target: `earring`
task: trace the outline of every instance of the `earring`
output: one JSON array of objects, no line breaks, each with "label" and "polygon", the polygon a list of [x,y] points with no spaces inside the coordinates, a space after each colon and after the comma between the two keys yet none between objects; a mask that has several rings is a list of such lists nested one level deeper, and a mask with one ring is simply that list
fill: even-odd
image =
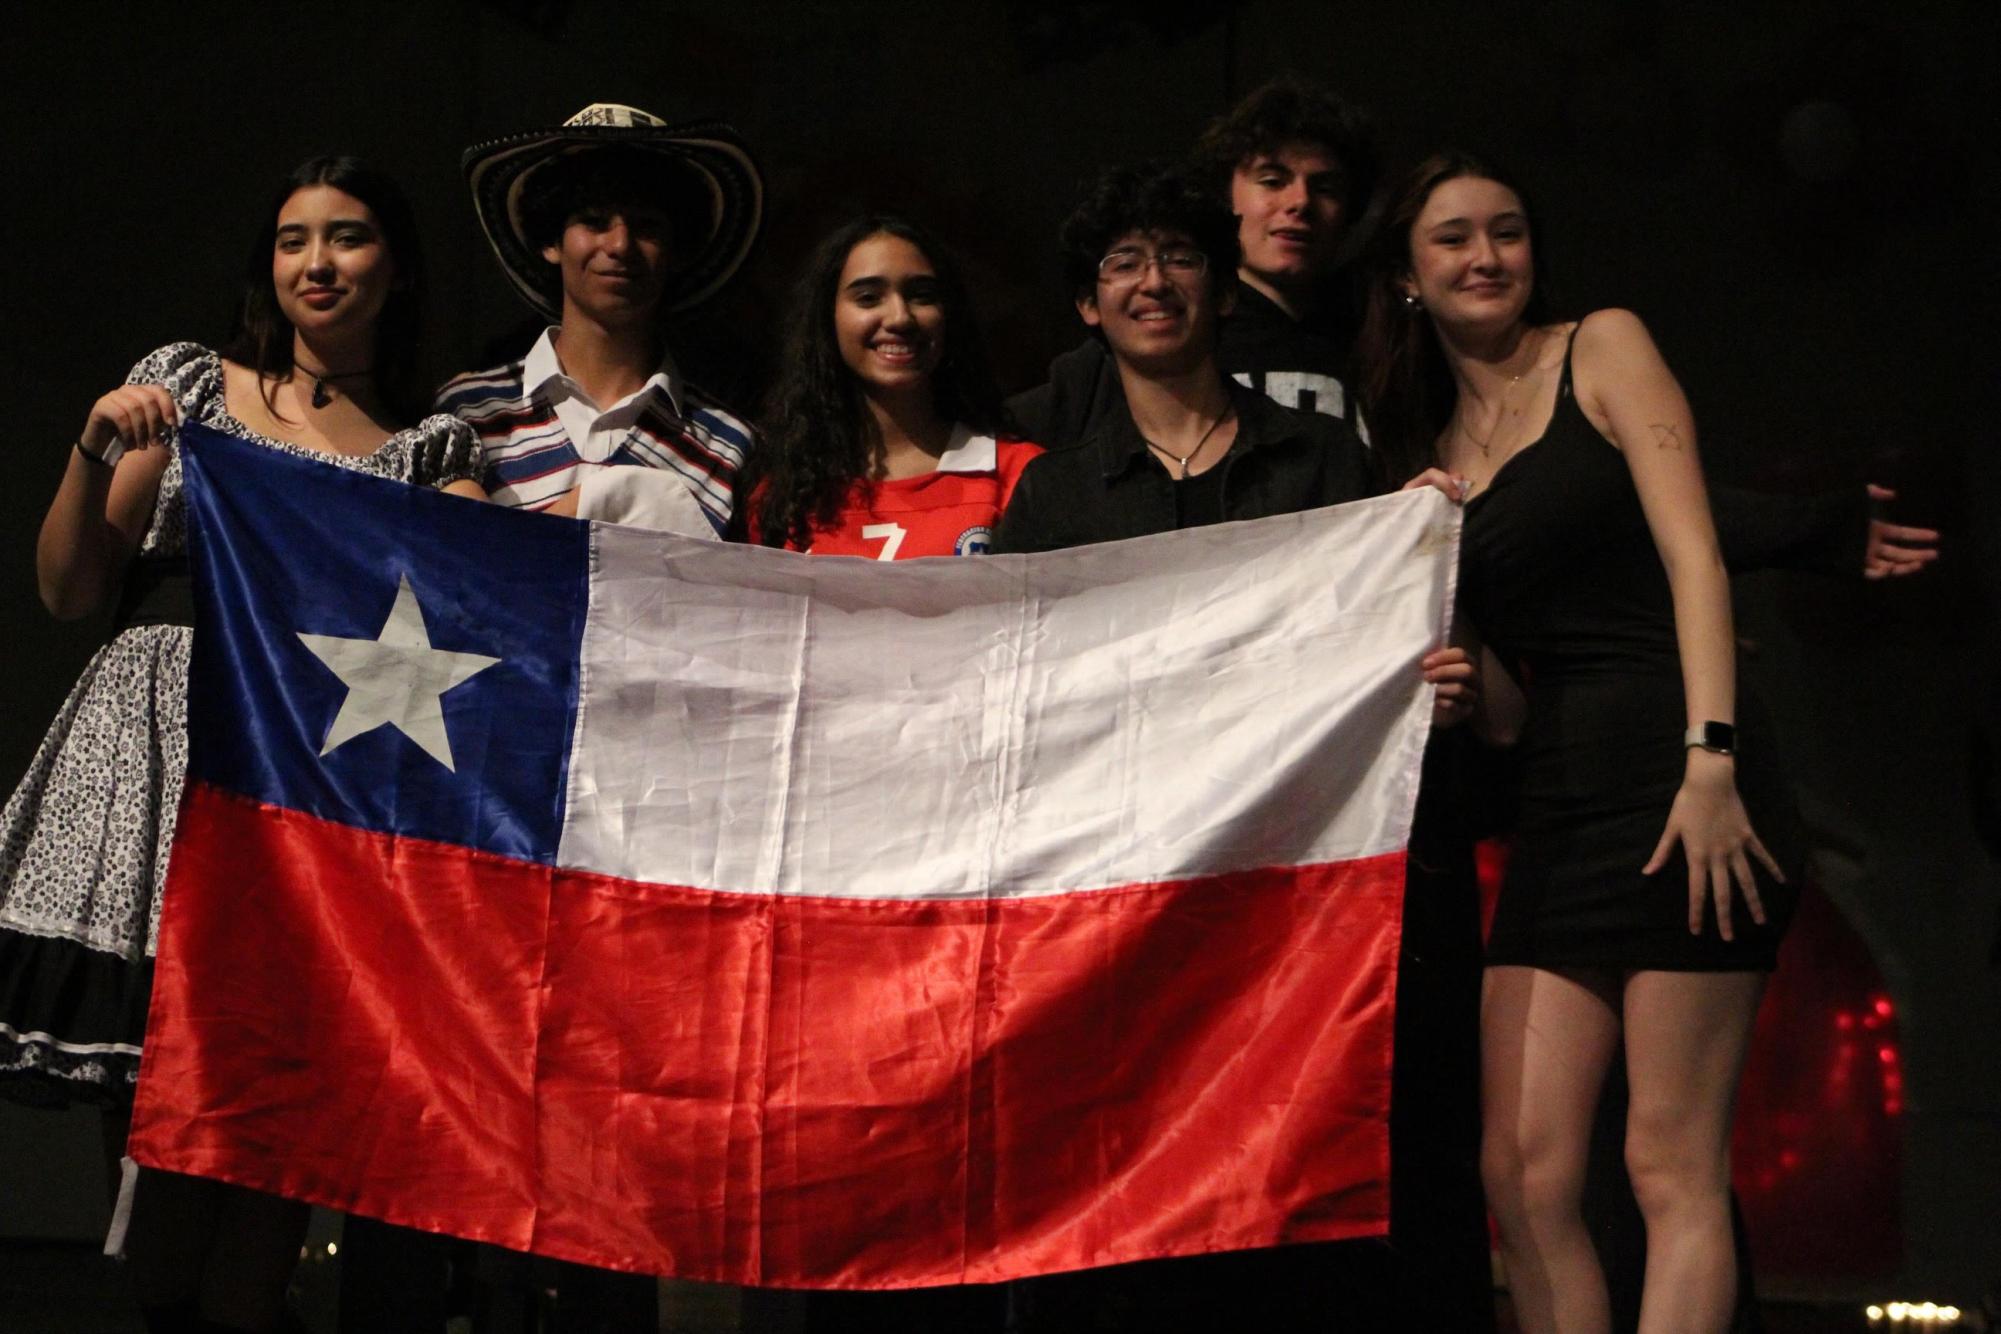
[{"label": "earring", "polygon": [[1402,301],[1407,311],[1414,314],[1423,308],[1420,301],[1414,293],[1403,293]]}]

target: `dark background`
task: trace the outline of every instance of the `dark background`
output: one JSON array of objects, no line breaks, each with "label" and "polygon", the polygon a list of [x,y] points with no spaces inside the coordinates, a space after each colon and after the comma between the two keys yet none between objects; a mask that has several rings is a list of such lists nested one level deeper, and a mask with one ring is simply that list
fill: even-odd
[{"label": "dark background", "polygon": [[[1573,311],[1618,303],[1641,311],[1690,393],[1714,475],[1779,491],[1894,483],[1900,515],[1947,529],[1937,571],[1894,587],[1766,574],[1739,582],[1739,614],[1821,849],[1820,883],[1872,952],[1897,1009],[1905,1074],[1900,1194],[1866,1206],[1901,1213],[1904,1246],[1890,1290],[1967,1302],[2001,1276],[2001,982],[1994,962],[1997,916],[1993,751],[1997,729],[1994,314],[2001,261],[1992,136],[1996,6],[1923,0],[1894,7],[1791,2],[1723,5],[1567,0],[1510,4],[1102,3],[378,3],[318,7],[25,5],[6,10],[5,344],[14,472],[0,521],[0,633],[9,686],[0,721],[0,775],[11,785],[102,629],[52,622],[33,591],[33,537],[90,402],[160,343],[222,337],[263,200],[284,170],[313,151],[354,150],[390,168],[413,192],[430,249],[433,373],[466,369],[522,319],[477,230],[456,162],[467,143],[560,120],[592,100],[624,101],[670,117],[723,114],[755,145],[769,181],[765,242],[746,274],[677,341],[684,361],[745,404],[769,366],[769,325],[811,240],[862,208],[904,210],[954,242],[967,263],[1005,382],[1024,387],[1077,332],[1058,288],[1053,233],[1081,181],[1103,163],[1178,153],[1233,98],[1285,68],[1320,78],[1375,111],[1398,161],[1450,141],[1488,150],[1524,169],[1540,195],[1548,272]],[[98,1222],[88,1121],[0,1109],[0,1235],[83,1235]]]}]

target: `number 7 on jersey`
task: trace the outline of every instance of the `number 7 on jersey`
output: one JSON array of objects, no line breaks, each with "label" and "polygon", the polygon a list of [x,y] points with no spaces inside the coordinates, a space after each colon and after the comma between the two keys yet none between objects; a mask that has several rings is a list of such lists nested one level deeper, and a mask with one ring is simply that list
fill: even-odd
[{"label": "number 7 on jersey", "polygon": [[885,544],[875,558],[881,561],[894,561],[908,531],[902,525],[891,522],[864,525],[860,533],[865,540],[882,540]]}]

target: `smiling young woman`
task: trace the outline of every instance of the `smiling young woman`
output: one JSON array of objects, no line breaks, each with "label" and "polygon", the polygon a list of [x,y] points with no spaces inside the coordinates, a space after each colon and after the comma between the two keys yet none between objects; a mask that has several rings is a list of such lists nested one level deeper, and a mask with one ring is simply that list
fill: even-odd
[{"label": "smiling young woman", "polygon": [[745,474],[744,535],[752,542],[821,554],[859,555],[885,560],[985,552],[1020,474],[1040,448],[1009,437],[974,312],[955,267],[940,244],[905,219],[869,215],[839,228],[817,248],[797,286],[787,330],[785,369],[762,425],[762,446]]},{"label": "smiling young woman", "polygon": [[[118,596],[111,637],[83,672],[0,821],[0,1093],[41,1102],[92,1101],[106,1108],[107,1148],[121,1154],[145,1022],[163,879],[186,762],[186,688],[193,613],[176,427],[196,421],[286,453],[408,482],[478,495],[476,443],[468,427],[442,415],[405,427],[424,395],[416,354],[422,263],[409,208],[393,182],[350,157],[318,157],[300,165],[275,192],[250,251],[235,331],[220,354],[189,342],[158,349],[91,407],[38,540],[37,571],[44,603],[60,618],[87,616]],[[194,1177],[139,1173],[125,1245],[134,1288],[156,1328],[194,1328],[198,1317],[225,1328],[260,1329],[275,1323],[304,1225],[305,1208]]]},{"label": "smiling young woman", "polygon": [[[743,475],[739,537],[771,548],[881,560],[985,554],[1022,471],[1042,450],[1010,437],[974,311],[950,255],[936,239],[903,218],[871,214],[839,227],[817,247],[797,282],[786,328],[785,371],[772,392],[761,428],[761,446]],[[1002,1291],[972,1286],[888,1292],[813,1292],[799,1299],[807,1334],[951,1329],[980,1334],[1002,1327]]]},{"label": "smiling young woman", "polygon": [[317,183],[294,190],[278,209],[270,254],[270,293],[274,309],[265,316],[274,343],[281,327],[290,329],[291,366],[283,372],[263,370],[265,361],[275,361],[278,348],[261,346],[249,363],[223,358],[224,394],[239,421],[257,433],[350,457],[371,453],[393,428],[394,412],[375,376],[377,329],[399,281],[383,224],[372,207],[356,196],[331,184]]},{"label": "smiling young woman", "polygon": [[[945,319],[938,273],[923,249],[905,237],[879,231],[850,248],[838,277],[833,319],[836,341],[843,362],[855,376],[880,425],[883,414],[897,416],[899,403],[922,419],[921,426],[934,429],[942,422],[929,400],[927,385],[941,358]],[[892,476],[913,461],[908,458],[885,458],[885,468]]]},{"label": "smiling young woman", "polygon": [[[311,343],[353,343],[372,333],[395,280],[395,265],[373,209],[356,196],[326,183],[295,190],[279,210],[272,261],[273,290],[281,313],[292,326],[298,339]],[[328,374],[356,375],[353,371]]]},{"label": "smiling young woman", "polygon": [[1517,746],[1521,770],[1517,835],[1489,940],[1482,1012],[1483,1172],[1518,1317],[1526,1330],[1605,1330],[1610,1322],[1604,1280],[1579,1211],[1593,1111],[1610,1062],[1623,1046],[1631,1094],[1624,1152],[1649,1233],[1642,1330],[1727,1329],[1736,1285],[1727,1195],[1731,1105],[1760,991],[1792,907],[1803,838],[1756,704],[1738,689],[1729,598],[1685,397],[1639,319],[1614,309],[1559,323],[1541,296],[1536,230],[1526,196],[1508,174],[1467,154],[1441,154],[1422,163],[1391,199],[1363,337],[1368,418],[1377,444],[1405,475],[1441,467],[1467,487],[1461,610],[1493,648],[1487,698],[1496,699],[1502,667],[1530,683]]}]

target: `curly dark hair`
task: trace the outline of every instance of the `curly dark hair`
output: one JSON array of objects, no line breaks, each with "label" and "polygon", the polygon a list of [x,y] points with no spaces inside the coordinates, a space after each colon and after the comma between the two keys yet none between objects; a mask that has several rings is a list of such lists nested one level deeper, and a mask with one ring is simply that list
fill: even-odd
[{"label": "curly dark hair", "polygon": [[1449,180],[1470,177],[1497,182],[1517,195],[1527,220],[1535,280],[1521,319],[1531,327],[1554,322],[1544,251],[1533,203],[1518,177],[1485,158],[1459,149],[1429,155],[1406,175],[1392,193],[1370,257],[1364,321],[1357,348],[1362,409],[1373,442],[1396,482],[1412,477],[1435,462],[1436,440],[1455,409],[1457,389],[1430,319],[1405,301],[1402,284],[1412,271],[1411,232],[1432,192]]},{"label": "curly dark hair", "polygon": [[1150,163],[1108,169],[1095,179],[1059,230],[1067,293],[1075,301],[1095,294],[1100,262],[1115,242],[1135,231],[1185,234],[1208,259],[1207,278],[1213,296],[1219,300],[1235,290],[1240,252],[1237,221],[1227,205],[1186,168]]},{"label": "curly dark hair", "polygon": [[431,396],[418,358],[423,322],[424,261],[413,210],[401,188],[384,173],[354,156],[330,154],[308,158],[286,175],[275,190],[246,258],[243,289],[232,330],[220,349],[223,357],[258,371],[267,408],[277,415],[271,387],[293,371],[294,328],[281,310],[273,284],[273,263],[279,213],[295,192],[324,184],[361,200],[374,215],[394,267],[394,283],[376,323],[372,378],[377,395],[400,423],[414,422],[427,412]]},{"label": "curly dark hair", "polygon": [[1381,173],[1381,160],[1372,119],[1359,108],[1321,86],[1296,75],[1283,75],[1257,88],[1206,128],[1192,149],[1191,162],[1211,188],[1227,200],[1235,170],[1257,156],[1297,142],[1322,146],[1340,163],[1343,176],[1342,205],[1344,216],[1358,217],[1375,193]]},{"label": "curly dark hair", "polygon": [[816,248],[795,288],[786,326],[782,373],[767,398],[759,445],[739,479],[739,496],[754,497],[758,538],[765,546],[808,546],[814,526],[834,523],[841,502],[855,483],[871,476],[883,452],[879,429],[835,340],[834,309],[841,273],[852,250],[877,234],[902,238],[922,252],[935,270],[944,334],[940,360],[929,381],[939,415],[985,434],[1004,435],[1012,430],[990,367],[981,329],[956,264],[943,246],[917,225],[893,215],[866,215],[841,226]]}]

